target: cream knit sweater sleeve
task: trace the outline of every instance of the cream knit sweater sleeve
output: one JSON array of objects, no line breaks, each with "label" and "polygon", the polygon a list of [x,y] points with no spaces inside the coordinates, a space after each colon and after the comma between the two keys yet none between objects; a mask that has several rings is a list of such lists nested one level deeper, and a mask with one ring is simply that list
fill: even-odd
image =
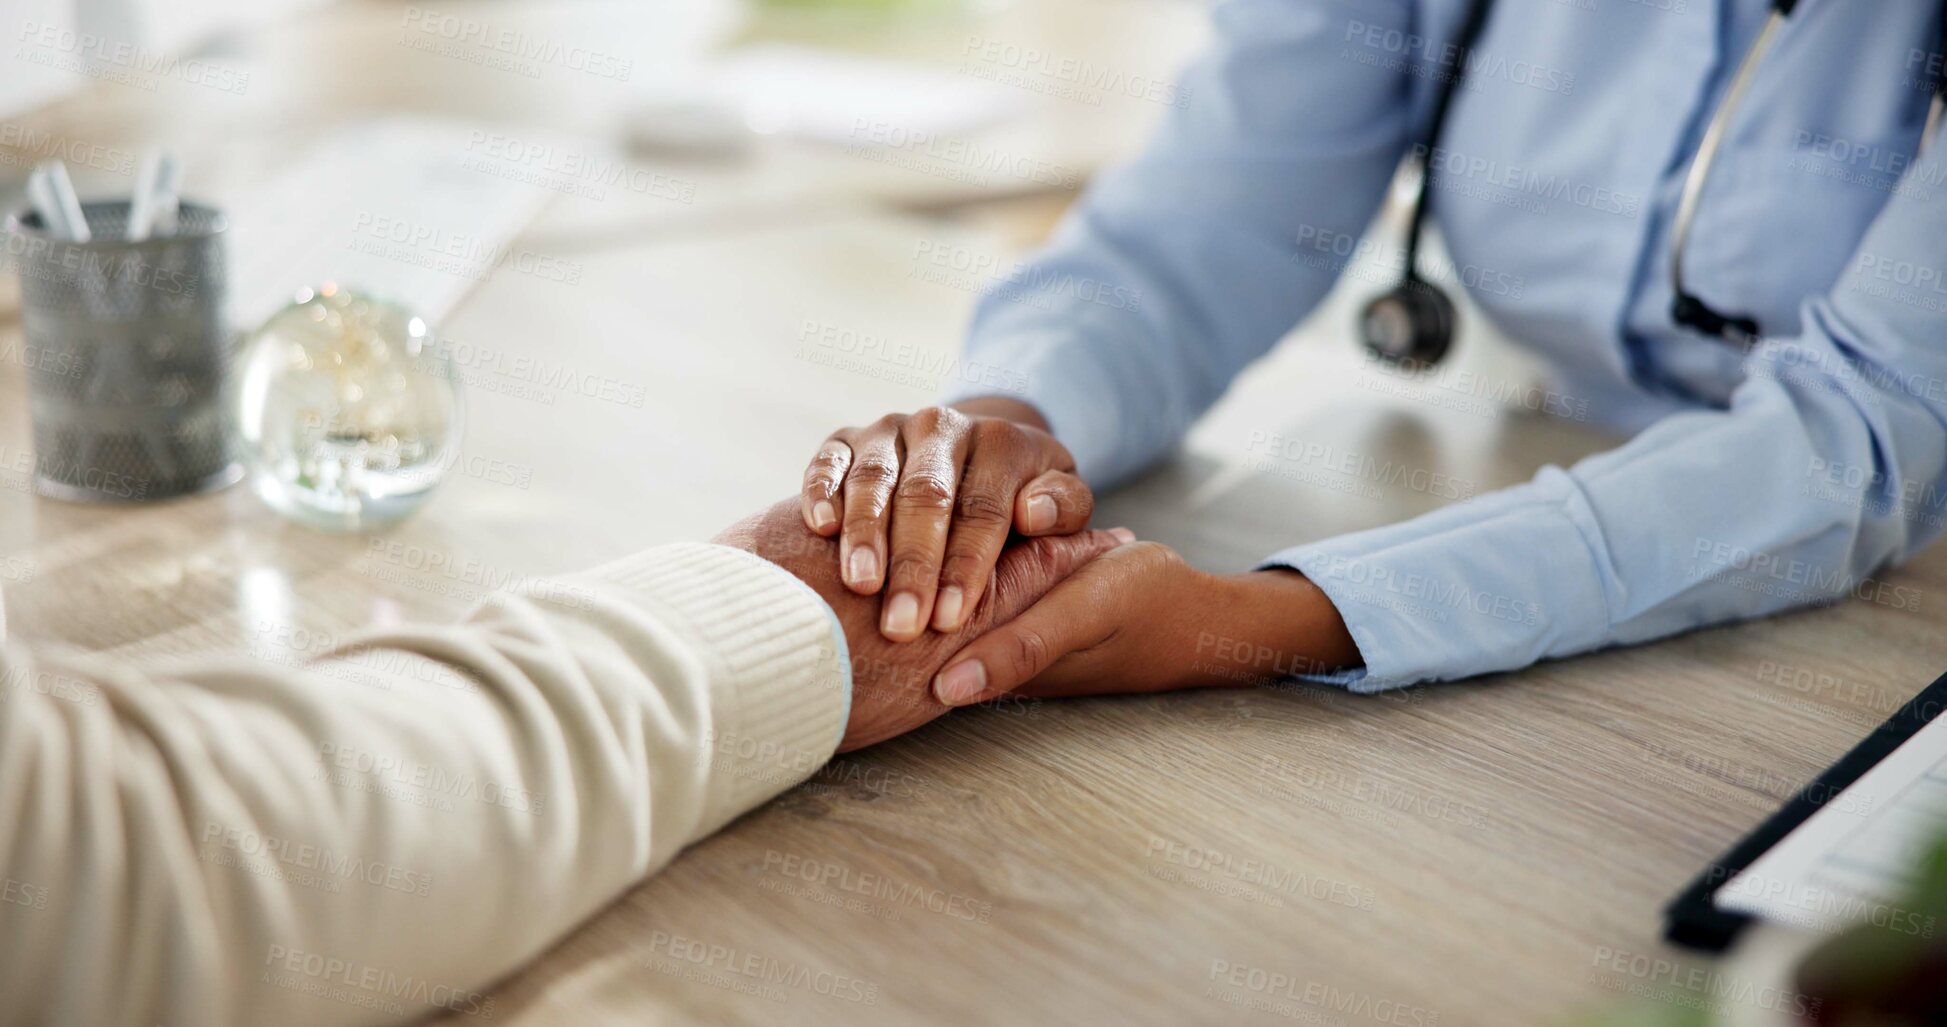
[{"label": "cream knit sweater sleeve", "polygon": [[494,598],[456,625],[384,630],[300,666],[262,661],[141,665],[7,649],[0,687],[0,1024],[192,1026],[397,1024],[440,1009],[491,1014],[485,989],[697,840],[814,772],[834,752],[850,708],[846,643],[830,608],[793,576],[742,550],[678,544]]}]

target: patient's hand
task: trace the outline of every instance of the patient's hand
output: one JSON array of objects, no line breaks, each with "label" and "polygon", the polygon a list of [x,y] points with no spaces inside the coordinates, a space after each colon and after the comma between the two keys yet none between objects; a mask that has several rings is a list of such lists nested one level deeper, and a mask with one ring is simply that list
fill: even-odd
[{"label": "patient's hand", "polygon": [[811,533],[802,518],[797,500],[789,499],[720,533],[714,541],[752,552],[799,576],[831,606],[843,627],[850,650],[852,673],[852,707],[840,751],[859,748],[915,729],[948,711],[932,695],[932,680],[946,659],[979,633],[1018,614],[1091,559],[1134,538],[1127,530],[1095,531],[1022,541],[1007,548],[998,562],[991,587],[985,591],[960,630],[949,634],[929,633],[913,642],[891,643],[878,631],[879,605],[876,596],[862,596],[846,587],[839,575],[838,541]]}]

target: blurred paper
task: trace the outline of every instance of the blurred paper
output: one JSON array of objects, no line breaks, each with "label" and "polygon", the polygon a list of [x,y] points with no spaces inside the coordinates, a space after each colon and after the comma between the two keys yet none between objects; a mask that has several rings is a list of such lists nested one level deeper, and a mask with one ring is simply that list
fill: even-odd
[{"label": "blurred paper", "polygon": [[724,96],[736,99],[750,128],[757,133],[836,143],[854,143],[864,139],[865,125],[886,125],[911,133],[958,134],[984,127],[1019,113],[1023,101],[1016,92],[979,79],[909,65],[799,47],[769,46],[734,51],[711,70],[710,78]]},{"label": "blurred paper", "polygon": [[562,259],[511,245],[513,240],[555,192],[532,166],[500,160],[494,150],[507,138],[488,126],[404,115],[342,126],[323,139],[282,173],[234,197],[220,197],[231,217],[232,318],[239,326],[254,327],[289,301],[299,288],[332,281],[399,302],[432,321],[440,320],[471,288],[505,268],[559,278],[571,269]]}]

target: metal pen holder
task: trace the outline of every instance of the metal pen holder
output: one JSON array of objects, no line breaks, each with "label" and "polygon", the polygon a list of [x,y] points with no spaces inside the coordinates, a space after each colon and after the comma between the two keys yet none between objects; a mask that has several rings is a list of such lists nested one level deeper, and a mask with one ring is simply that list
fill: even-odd
[{"label": "metal pen holder", "polygon": [[21,211],[7,219],[6,255],[20,276],[37,488],[44,495],[68,500],[136,502],[197,493],[228,486],[242,475],[228,426],[223,394],[236,343],[225,317],[224,217],[212,208],[184,202],[173,234],[139,241],[122,239],[129,214],[127,201],[83,204],[93,241],[77,244],[48,235],[37,212]]}]

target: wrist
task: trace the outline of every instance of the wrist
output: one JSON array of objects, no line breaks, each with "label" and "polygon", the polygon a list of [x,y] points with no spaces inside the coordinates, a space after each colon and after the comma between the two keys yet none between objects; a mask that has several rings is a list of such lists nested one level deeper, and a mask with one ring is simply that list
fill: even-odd
[{"label": "wrist", "polygon": [[1214,588],[1221,601],[1210,605],[1219,618],[1207,621],[1196,642],[1198,675],[1231,683],[1275,681],[1301,674],[1320,674],[1360,666],[1362,658],[1341,616],[1325,592],[1300,573],[1285,569],[1268,569],[1214,578]]}]

